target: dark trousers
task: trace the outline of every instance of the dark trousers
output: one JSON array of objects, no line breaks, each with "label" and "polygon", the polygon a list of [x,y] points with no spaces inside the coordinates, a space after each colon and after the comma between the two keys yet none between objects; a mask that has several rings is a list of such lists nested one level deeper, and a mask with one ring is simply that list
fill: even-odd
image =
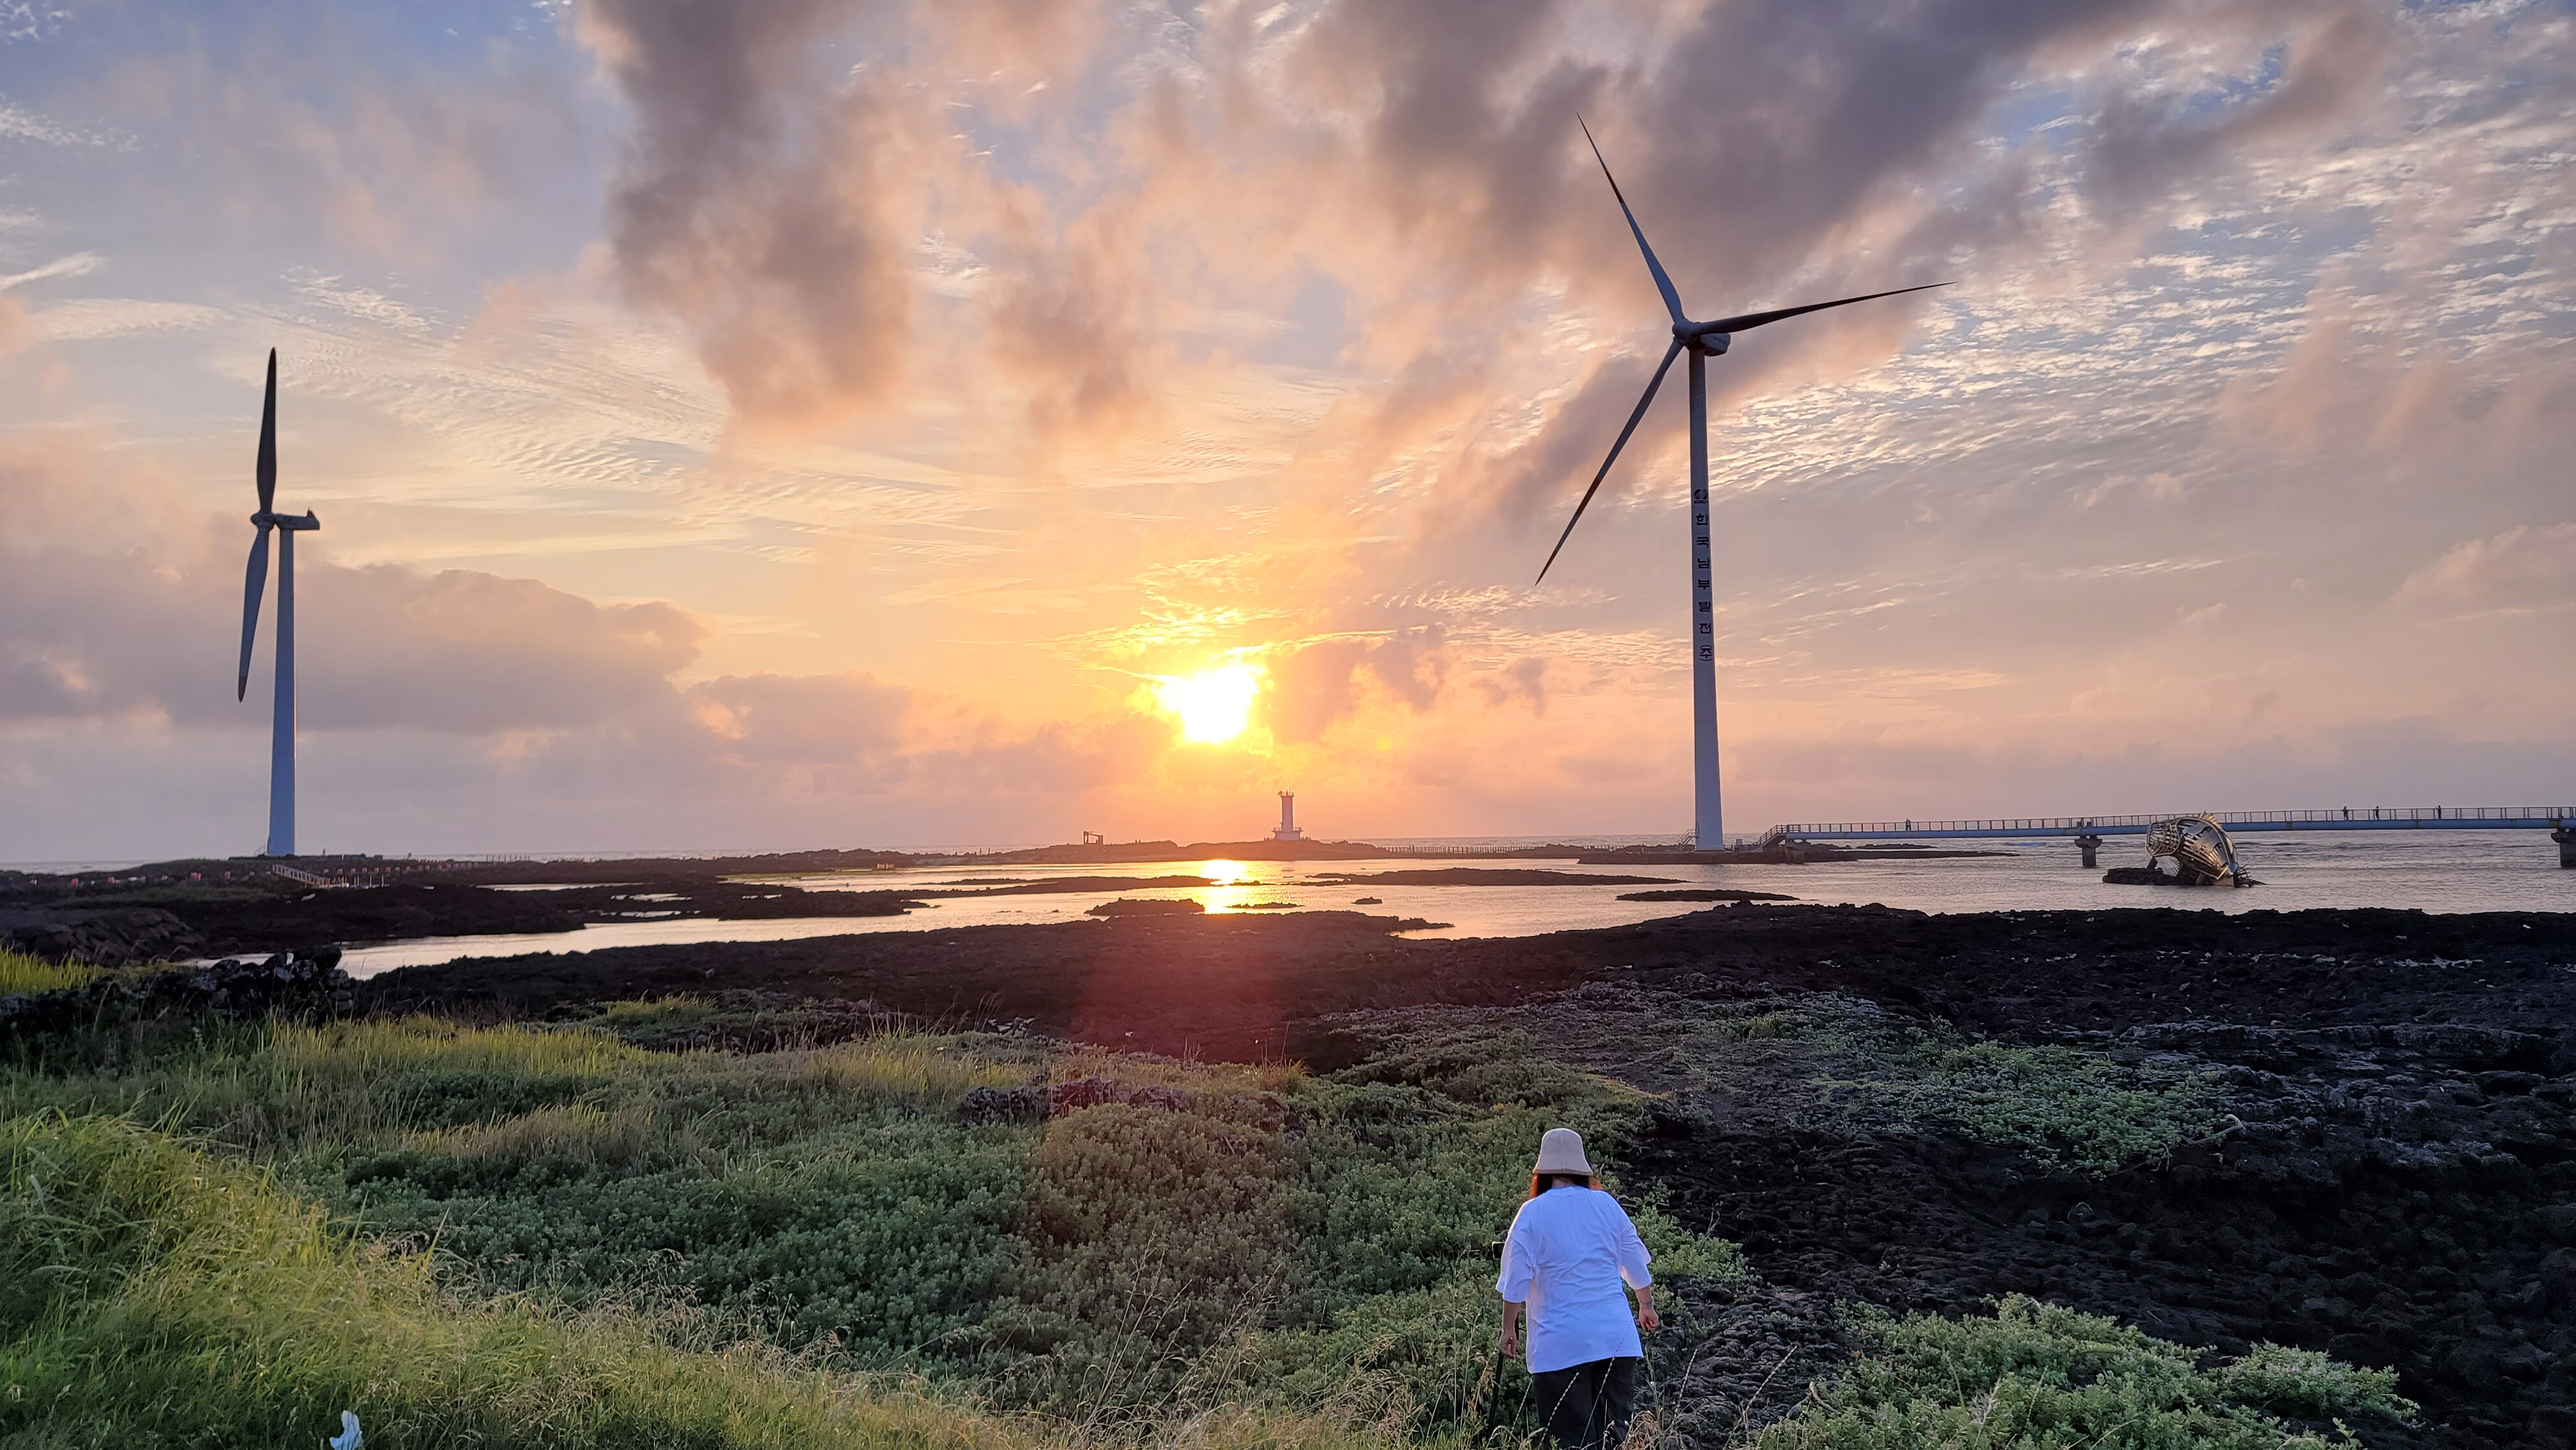
[{"label": "dark trousers", "polygon": [[1546,1425],[1550,1439],[1559,1450],[1616,1450],[1624,1442],[1634,1407],[1639,1358],[1615,1356],[1532,1375],[1532,1401]]}]

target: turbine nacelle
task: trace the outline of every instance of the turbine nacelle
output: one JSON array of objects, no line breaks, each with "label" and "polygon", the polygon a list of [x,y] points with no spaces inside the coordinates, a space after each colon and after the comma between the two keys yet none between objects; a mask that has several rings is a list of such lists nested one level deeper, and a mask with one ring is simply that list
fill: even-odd
[{"label": "turbine nacelle", "polygon": [[263,510],[250,516],[249,521],[256,527],[311,531],[316,530],[320,527],[317,516],[309,510],[302,516],[286,515]]},{"label": "turbine nacelle", "polygon": [[1728,332],[1711,330],[1704,324],[1676,324],[1673,331],[1677,344],[1703,357],[1723,356],[1730,346],[1731,336]]}]

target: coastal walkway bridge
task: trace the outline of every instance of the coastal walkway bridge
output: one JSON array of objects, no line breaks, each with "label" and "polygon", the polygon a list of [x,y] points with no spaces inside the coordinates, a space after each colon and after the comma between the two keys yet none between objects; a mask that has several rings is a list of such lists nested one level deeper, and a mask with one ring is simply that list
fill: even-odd
[{"label": "coastal walkway bridge", "polygon": [[[2508,829],[2548,830],[2559,847],[2560,867],[2576,870],[2576,806],[2548,807],[2481,807],[2355,808],[2211,813],[2228,833],[2283,831],[2479,830]],[[1802,842],[2028,838],[2065,838],[2078,845],[2083,866],[2093,867],[2104,838],[2117,835],[2146,835],[2173,814],[2034,818],[1820,823],[1786,823],[1772,827],[1761,837],[1761,849],[1769,850]]]}]

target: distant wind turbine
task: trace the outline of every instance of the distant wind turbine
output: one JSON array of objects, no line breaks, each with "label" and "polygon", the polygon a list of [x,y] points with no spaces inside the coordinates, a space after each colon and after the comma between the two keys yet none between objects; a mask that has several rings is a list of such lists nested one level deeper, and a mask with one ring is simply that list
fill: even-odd
[{"label": "distant wind turbine", "polygon": [[276,479],[276,351],[270,349],[256,470],[259,511],[249,518],[257,530],[248,561],[236,700],[245,700],[257,621],[267,576],[270,530],[278,530],[280,551],[269,831],[264,856],[295,856],[295,737],[296,729],[294,577],[294,538],[297,532],[319,530],[319,520],[309,511],[300,517],[277,514],[273,508]]},{"label": "distant wind turbine", "polygon": [[1694,643],[1694,846],[1703,852],[1723,849],[1717,740],[1708,485],[1707,414],[1705,360],[1728,352],[1731,334],[1819,310],[1946,285],[1934,283],[1701,322],[1687,318],[1675,287],[1651,249],[1587,127],[1578,117],[1671,317],[1671,342],[1662,360],[1537,577],[1541,583],[1626,442],[1635,431],[1675,359],[1688,352]]}]

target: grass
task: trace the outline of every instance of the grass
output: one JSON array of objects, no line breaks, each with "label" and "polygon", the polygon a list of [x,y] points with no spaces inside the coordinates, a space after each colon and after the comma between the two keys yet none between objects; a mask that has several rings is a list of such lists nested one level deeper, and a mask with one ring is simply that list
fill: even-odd
[{"label": "grass", "polygon": [[114,1114],[212,1139],[326,1197],[377,1236],[436,1244],[457,1278],[489,1291],[533,1291],[577,1307],[640,1297],[696,1305],[735,1330],[797,1345],[829,1341],[850,1363],[891,1364],[973,1321],[988,1297],[1024,1192],[1024,1130],[962,1128],[948,1120],[965,1091],[1025,1081],[1028,1068],[978,1057],[965,1040],[899,1037],[757,1056],[650,1052],[598,1031],[460,1027],[432,1017],[400,1020],[207,1028],[165,1055],[82,1073],[17,1072],[0,1079],[0,1107]]},{"label": "grass", "polygon": [[[575,1317],[525,1299],[461,1297],[442,1284],[429,1256],[376,1250],[255,1170],[119,1119],[38,1114],[0,1122],[0,1441],[54,1447],[301,1443],[336,1428],[339,1409],[358,1408],[372,1446],[907,1448],[911,1450],[1037,1450],[1065,1442],[1060,1429],[977,1413],[899,1382],[828,1372],[753,1342],[718,1351],[675,1346],[666,1327],[612,1308]],[[1156,1440],[1211,1450],[1354,1444],[1328,1420],[1239,1413],[1171,1423]]]},{"label": "grass", "polygon": [[[1291,1198],[1300,1243],[1275,1329],[1261,1336],[1248,1373],[1282,1404],[1337,1400],[1388,1436],[1423,1436],[1459,1423],[1492,1356],[1496,1245],[1524,1195],[1530,1147],[1549,1126],[1574,1126],[1605,1158],[1641,1121],[1644,1097],[1630,1088],[1549,1060],[1526,1037],[1471,1029],[1424,1032],[1296,1098],[1310,1115],[1298,1145],[1302,1176]],[[1745,1271],[1734,1245],[1685,1232],[1646,1202],[1629,1206],[1654,1258],[1659,1283],[1686,1277],[1736,1278]]]},{"label": "grass", "polygon": [[[691,1003],[652,1003],[604,1012],[596,1026],[471,1028],[438,1019],[205,1025],[182,1034],[91,1032],[0,1072],[0,1112],[104,1116],[186,1136],[325,1205],[368,1243],[401,1246],[459,1301],[527,1302],[575,1315],[616,1311],[683,1320],[710,1343],[766,1344],[843,1372],[903,1375],[985,1403],[1124,1436],[1184,1416],[1331,1405],[1339,1419],[1438,1435],[1455,1425],[1489,1344],[1491,1248],[1517,1200],[1529,1146],[1546,1127],[1571,1121],[1607,1148],[1637,1115],[1633,1090],[1545,1062],[1483,1063],[1462,1052],[1402,1054],[1339,1077],[1036,1047],[1023,1039],[894,1034],[826,1047],[755,1054],[644,1050],[618,1035],[703,1022]],[[960,1109],[976,1089],[1015,1089],[1077,1083],[1090,1103],[1035,1122],[972,1122]],[[1735,1273],[1731,1250],[1640,1212],[1651,1243],[1681,1272]],[[1406,1348],[1371,1351],[1364,1385],[1341,1373],[1369,1343]]]},{"label": "grass", "polygon": [[1957,1320],[1862,1311],[1849,1316],[1864,1350],[1845,1374],[1819,1384],[1799,1412],[1755,1436],[1752,1450],[1911,1450],[1926,1445],[1981,1450],[2272,1450],[2356,1446],[2343,1417],[2411,1418],[2416,1406],[2394,1394],[2394,1373],[2341,1366],[2316,1353],[2265,1344],[2236,1362],[2203,1367],[2200,1354],[2101,1318],[2015,1296],[2002,1300],[1992,1316]]},{"label": "grass", "polygon": [[[1493,1352],[1493,1253],[1545,1127],[1576,1126],[1606,1163],[1647,1120],[1644,1094],[1566,1063],[1488,1014],[1416,1019],[1394,1044],[1344,1072],[1196,1064],[981,1036],[902,1034],[761,1054],[643,1048],[706,1027],[710,1009],[679,999],[613,1006],[580,1024],[470,1027],[439,1019],[111,1026],[18,1045],[0,1071],[0,1443],[41,1446],[294,1442],[357,1407],[373,1445],[974,1447],[978,1450],[1244,1450],[1462,1441]],[[2329,1444],[2333,1417],[2405,1411],[2384,1377],[2272,1345],[2225,1366],[2091,1317],[2010,1300],[1990,1319],[1855,1318],[1864,1353],[1758,1450],[1866,1450],[1913,1444],[2014,1447]],[[2202,1100],[2158,1067],[1895,1033],[1827,1003],[1667,1021],[1687,1061],[1725,1071],[1732,1052],[1841,1066],[1815,1087],[1824,1110],[1915,1115],[2086,1161],[2143,1150]],[[1663,1281],[1743,1274],[1739,1254],[1625,1194]],[[970,1108],[1056,1095],[1042,1122]],[[1658,1353],[1687,1352],[1696,1329],[1674,1314]]]},{"label": "grass", "polygon": [[101,969],[77,963],[56,963],[22,952],[0,947],[0,997],[31,994],[80,987],[104,974]]}]

